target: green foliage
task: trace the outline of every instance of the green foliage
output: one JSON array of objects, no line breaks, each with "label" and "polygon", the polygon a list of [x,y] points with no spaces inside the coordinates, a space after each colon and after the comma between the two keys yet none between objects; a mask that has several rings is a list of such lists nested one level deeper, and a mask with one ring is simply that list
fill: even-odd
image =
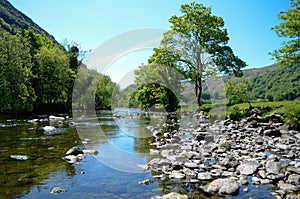
[{"label": "green foliage", "polygon": [[160,48],[155,50],[156,57],[165,57],[162,64],[165,64],[165,60],[176,67],[186,78],[194,82],[195,88],[195,95],[197,100],[197,104],[201,106],[202,80],[216,74],[217,72],[230,74],[241,75],[240,69],[247,64],[234,55],[232,49],[227,45],[229,38],[226,30],[224,27],[224,22],[222,18],[211,14],[211,8],[208,8],[201,4],[195,3],[190,4],[183,4],[181,7],[182,16],[172,16],[169,21],[172,23],[171,31],[166,32],[162,41]]},{"label": "green foliage", "polygon": [[243,77],[242,78],[234,80],[232,79],[228,79],[226,83],[226,87],[225,88],[228,101],[228,105],[231,105],[245,102],[249,104],[250,108],[251,106],[251,101],[253,98],[253,86],[251,82]]},{"label": "green foliage", "polygon": [[112,96],[114,92],[118,92],[119,88],[120,87],[117,87],[116,83],[112,82],[109,76],[103,75],[99,75],[97,89],[96,87],[95,104],[95,108],[98,110],[104,110],[111,109],[112,107]]},{"label": "green foliage", "polygon": [[294,125],[298,126],[299,129],[300,125],[300,103],[299,99],[294,101],[270,102],[268,102],[252,103],[252,108],[250,109],[248,104],[244,103],[231,106],[227,109],[227,115],[232,119],[241,119],[249,116],[252,114],[252,110],[259,110],[261,113],[262,117],[264,117],[274,112],[276,112],[282,115],[284,119],[285,120],[283,121],[289,125]]},{"label": "green foliage", "polygon": [[278,16],[278,19],[281,20],[281,23],[272,28],[276,32],[279,37],[283,37],[288,39],[289,40],[282,43],[282,47],[270,54],[282,65],[296,64],[300,62],[300,30],[300,0],[290,0],[290,8],[286,11],[281,11]]},{"label": "green foliage", "polygon": [[249,77],[249,80],[253,82],[253,91],[255,99],[264,99],[270,101],[275,101],[292,100],[296,99],[300,97],[300,69],[299,64],[295,64],[288,66],[281,66],[274,70],[268,72],[264,74]]},{"label": "green foliage", "polygon": [[34,110],[33,109],[33,102],[36,96],[32,87],[30,83],[30,79],[32,78],[31,68],[32,68],[31,56],[29,52],[29,45],[26,41],[19,38],[11,35],[5,31],[0,29],[0,77],[1,75],[0,84],[0,91],[1,95],[0,102],[0,113],[20,113]]},{"label": "green foliage", "polygon": [[143,109],[148,110],[156,104],[160,104],[164,107],[166,111],[170,112],[174,112],[179,106],[179,101],[181,86],[181,80],[185,78],[175,69],[171,60],[174,58],[171,56],[163,56],[169,52],[165,51],[161,51],[161,49],[155,49],[154,54],[150,57],[148,65],[140,66],[135,72],[136,77],[135,81],[138,87],[136,94],[136,97],[140,103],[140,105]]}]

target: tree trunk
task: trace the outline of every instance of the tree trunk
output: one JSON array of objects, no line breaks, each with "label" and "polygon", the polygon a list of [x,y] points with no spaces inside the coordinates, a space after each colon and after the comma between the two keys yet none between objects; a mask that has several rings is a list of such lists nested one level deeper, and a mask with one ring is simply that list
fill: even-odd
[{"label": "tree trunk", "polygon": [[199,107],[202,106],[201,98],[202,90],[202,83],[201,78],[197,77],[195,81],[195,90],[196,100]]}]

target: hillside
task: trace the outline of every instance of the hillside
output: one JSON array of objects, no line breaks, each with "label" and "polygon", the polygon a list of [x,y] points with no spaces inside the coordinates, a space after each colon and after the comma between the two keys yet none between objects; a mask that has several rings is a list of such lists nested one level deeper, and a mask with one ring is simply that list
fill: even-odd
[{"label": "hillside", "polygon": [[34,22],[27,16],[18,10],[10,3],[6,0],[0,0],[0,27],[12,34],[14,34],[20,29],[26,29],[30,28],[34,30],[34,32],[39,33],[44,33],[54,41],[55,41],[54,37],[52,36]]}]

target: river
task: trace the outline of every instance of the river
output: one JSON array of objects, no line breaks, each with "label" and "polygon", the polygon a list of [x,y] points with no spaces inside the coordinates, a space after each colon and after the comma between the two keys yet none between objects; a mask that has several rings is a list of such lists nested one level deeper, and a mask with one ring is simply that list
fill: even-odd
[{"label": "river", "polygon": [[[152,138],[147,126],[163,122],[161,118],[142,119],[141,117],[122,117],[122,113],[115,118],[110,111],[99,112],[95,118],[84,115],[76,119],[76,126],[69,119],[61,123],[54,123],[55,131],[46,133],[43,127],[50,125],[46,115],[41,115],[30,118],[0,118],[0,198],[82,198],[150,198],[155,195],[162,195],[172,191],[186,193],[192,192],[200,198],[208,197],[201,190],[191,184],[178,181],[171,181],[165,180],[155,181],[149,185],[139,184],[142,180],[153,179],[154,172],[144,171],[137,165],[144,165],[154,157],[149,155],[149,149],[154,147],[149,144]],[[70,164],[62,159],[67,151],[74,146],[78,146],[89,149],[94,149],[100,152],[96,155],[89,155],[76,164]],[[12,159],[10,155],[25,155],[29,160],[20,160]],[[50,191],[56,187],[61,188],[67,192],[54,194]],[[259,190],[266,192],[271,186]],[[39,122],[33,122],[34,117]]]}]

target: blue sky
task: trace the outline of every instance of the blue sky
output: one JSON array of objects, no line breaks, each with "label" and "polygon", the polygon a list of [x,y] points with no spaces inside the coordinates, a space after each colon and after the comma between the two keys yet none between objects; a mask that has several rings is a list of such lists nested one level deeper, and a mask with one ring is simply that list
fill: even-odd
[{"label": "blue sky", "polygon": [[[168,19],[173,15],[180,15],[180,5],[184,3],[188,3],[193,1],[175,0],[89,0],[9,0],[15,7],[27,15],[48,32],[61,42],[65,39],[79,43],[84,50],[94,49],[102,43],[115,36],[124,32],[142,28],[156,28],[169,29],[170,25]],[[275,63],[267,53],[278,48],[283,40],[277,37],[274,31],[270,30],[274,25],[278,24],[277,15],[281,10],[286,10],[289,6],[289,0],[198,0],[197,2],[212,7],[213,14],[223,18],[229,34],[230,40],[229,44],[232,48],[235,54],[248,63],[248,67],[259,67],[268,65]],[[136,64],[140,64],[142,60],[138,60]]]}]

